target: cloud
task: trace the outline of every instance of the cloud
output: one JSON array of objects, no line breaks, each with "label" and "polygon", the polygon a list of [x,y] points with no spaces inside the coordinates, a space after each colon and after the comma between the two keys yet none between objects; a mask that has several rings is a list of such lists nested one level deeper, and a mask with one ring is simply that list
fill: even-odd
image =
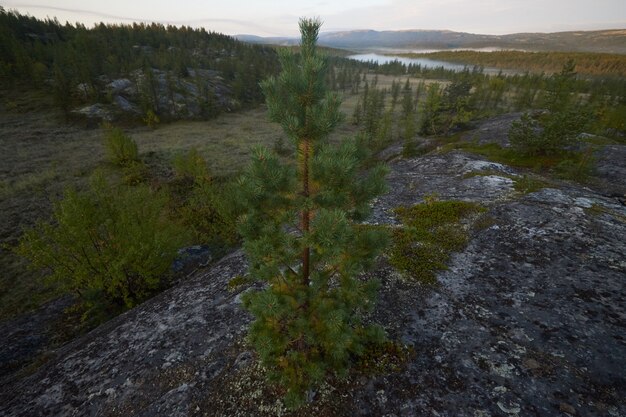
[{"label": "cloud", "polygon": [[364,29],[387,30],[428,29],[445,29],[477,33],[499,34],[526,31],[546,31],[626,27],[626,11],[621,0],[595,0],[593,4],[586,0],[461,0],[344,0],[340,2],[331,2],[327,0],[274,0],[270,2],[260,2],[256,0],[229,0],[210,7],[210,17],[203,16],[207,9],[200,0],[177,0],[175,6],[168,0],[150,0],[150,8],[143,7],[147,2],[127,2],[123,0],[109,0],[105,3],[85,0],[30,0],[38,4],[12,4],[10,0],[7,7],[16,7],[23,12],[29,12],[39,17],[45,17],[47,13],[59,16],[59,20],[80,21],[87,24],[103,21],[115,23],[142,22],[155,21],[159,23],[200,27],[229,34],[250,33],[265,36],[295,36],[298,32],[298,18],[302,16],[319,16],[324,22],[323,31]]},{"label": "cloud", "polygon": [[95,11],[66,8],[53,6],[33,4],[20,4],[12,7],[16,7],[18,9],[35,9],[57,11],[93,16],[98,17],[105,19],[111,19],[120,21],[141,22],[146,20],[142,18],[131,17],[125,16],[119,16]]},{"label": "cloud", "polygon": [[[282,36],[283,32],[277,31],[275,27],[270,26],[260,25],[254,22],[243,20],[224,18],[202,18],[172,20],[168,19],[148,19],[140,17],[116,15],[92,10],[68,8],[54,6],[34,4],[22,4],[17,8],[29,13],[33,9],[62,12],[84,18],[89,17],[94,17],[91,23],[96,23],[102,20],[108,23],[121,23],[144,22],[148,23],[152,22],[175,25],[182,25],[198,27],[205,27],[212,30],[225,30],[221,29],[215,29],[211,27],[217,24],[224,24],[229,29],[224,32],[233,33],[260,33],[264,35]],[[69,18],[59,19],[60,20],[70,20]]]},{"label": "cloud", "polygon": [[575,28],[596,29],[613,27],[617,25],[605,23],[610,21],[615,22],[621,18],[622,22],[616,27],[626,27],[626,10],[623,6],[623,0],[596,0],[593,4],[586,0],[509,0],[391,0],[387,5],[354,8],[350,10],[321,16],[325,22],[325,30],[369,29],[384,30],[425,29],[444,29],[476,33],[499,34],[527,31],[554,31]]}]

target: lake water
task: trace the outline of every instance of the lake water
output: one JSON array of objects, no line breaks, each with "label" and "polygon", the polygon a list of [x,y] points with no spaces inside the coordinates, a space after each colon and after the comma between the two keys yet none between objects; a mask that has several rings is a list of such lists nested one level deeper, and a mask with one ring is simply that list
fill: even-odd
[{"label": "lake water", "polygon": [[[348,58],[365,62],[372,61],[379,64],[383,64],[394,61],[398,61],[406,65],[412,64],[414,65],[418,64],[425,68],[437,68],[442,67],[447,70],[460,71],[467,67],[471,69],[472,65],[466,65],[453,63],[425,58],[412,58],[390,55],[384,55],[376,53],[363,53],[347,56]],[[489,74],[497,74],[500,70],[496,68],[484,68],[484,73]],[[510,71],[502,71],[505,73],[512,72]]]},{"label": "lake water", "polygon": [[362,54],[350,55],[347,58],[365,62],[373,61],[379,64],[383,64],[395,61],[398,61],[406,65],[412,64],[414,65],[418,64],[425,68],[437,68],[442,67],[448,70],[460,71],[464,69],[465,65],[456,64],[448,62],[423,58],[410,58],[398,56],[394,56],[382,55],[374,53],[366,53]]}]

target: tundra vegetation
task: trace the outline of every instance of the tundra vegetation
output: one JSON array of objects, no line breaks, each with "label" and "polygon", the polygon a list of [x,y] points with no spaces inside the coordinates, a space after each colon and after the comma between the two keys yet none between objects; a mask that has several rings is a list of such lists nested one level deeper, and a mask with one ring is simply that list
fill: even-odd
[{"label": "tundra vegetation", "polygon": [[[0,318],[6,319],[68,292],[75,293],[87,328],[142,301],[171,283],[170,263],[181,245],[208,245],[218,254],[242,241],[252,260],[251,277],[268,282],[267,291],[250,294],[245,304],[258,317],[250,336],[264,361],[288,392],[290,404],[298,404],[311,384],[324,378],[332,366],[344,371],[371,337],[381,337],[380,329],[361,325],[357,314],[371,307],[375,285],[355,279],[385,242],[379,229],[357,225],[367,215],[369,199],[382,191],[382,171],[377,162],[392,145],[400,146],[403,157],[460,149],[527,170],[529,175],[514,182],[521,192],[529,192],[545,185],[534,174],[587,182],[592,174],[595,146],[623,142],[626,132],[626,80],[607,71],[590,76],[585,68],[611,62],[601,54],[567,55],[547,53],[560,67],[551,71],[488,75],[479,66],[458,72],[392,63],[355,62],[338,54],[322,59],[310,35],[301,48],[251,46],[222,35],[198,29],[150,24],[81,26],[40,19],[0,10],[0,111],[15,128],[0,126],[0,148],[15,150],[1,154],[0,201],[3,274],[0,278]],[[392,234],[391,262],[408,274],[432,283],[435,270],[444,266],[449,252],[463,247],[466,237],[445,235],[481,209],[448,202],[431,202],[423,206],[397,209],[405,227]],[[87,129],[75,119],[74,109],[91,104],[111,105],[115,100],[109,84],[118,79],[128,79],[140,114],[111,121],[99,129]],[[465,132],[483,118],[513,112],[525,114],[500,143],[481,143],[467,139]],[[170,113],[161,105],[180,101],[180,96],[202,109],[194,116]],[[14,247],[42,272],[25,271],[24,262],[10,248]],[[425,229],[412,218],[418,214],[437,223]],[[432,250],[430,261],[415,250],[419,241]],[[247,212],[237,230],[234,208]],[[162,254],[151,270],[143,260],[155,258],[155,253]],[[133,218],[142,218],[135,229],[123,226]],[[253,152],[253,161],[244,175],[239,175]],[[268,115],[283,127],[284,132],[266,121]],[[435,249],[439,241],[449,245],[444,252]],[[251,144],[262,144],[265,148],[248,151]],[[308,273],[304,272],[305,248],[308,254]],[[326,301],[316,298],[314,290],[327,296]],[[259,107],[265,92],[268,108]],[[293,306],[305,312],[298,320]],[[351,117],[339,118],[340,109]],[[260,308],[267,301],[272,309]]]},{"label": "tundra vegetation", "polygon": [[167,197],[163,192],[155,192],[145,185],[112,187],[100,173],[93,175],[89,189],[83,192],[67,189],[63,199],[54,206],[54,223],[41,222],[24,234],[17,249],[17,253],[30,259],[33,267],[46,269],[51,273],[47,276],[63,290],[76,294],[83,303],[84,317],[89,321],[101,321],[110,317],[112,313],[134,306],[164,287],[167,274],[179,248],[189,239],[185,228],[165,216]]}]

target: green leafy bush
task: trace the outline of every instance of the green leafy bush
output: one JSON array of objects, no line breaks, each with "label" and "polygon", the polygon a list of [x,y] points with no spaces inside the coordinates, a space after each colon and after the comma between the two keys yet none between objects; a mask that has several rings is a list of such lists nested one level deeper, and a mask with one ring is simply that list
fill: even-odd
[{"label": "green leafy bush", "polygon": [[192,149],[188,152],[177,155],[172,162],[176,178],[171,184],[175,197],[174,210],[186,226],[194,233],[196,241],[200,243],[216,245],[222,247],[235,243],[238,239],[235,216],[230,206],[230,189],[226,190],[223,184],[216,183],[211,176],[206,162],[196,149]]},{"label": "green leafy bush", "polygon": [[175,156],[173,162],[173,166],[176,177],[180,179],[187,179],[192,180],[195,182],[211,182],[211,176],[206,162],[197,149],[193,148],[186,153],[181,153]]},{"label": "green leafy bush", "polygon": [[145,115],[142,120],[148,127],[154,129],[160,122],[160,120],[156,113],[151,109],[148,109],[145,114]]},{"label": "green leafy bush", "polygon": [[147,166],[141,161],[135,161],[130,163],[129,163],[122,167],[122,179],[123,183],[130,186],[139,184],[144,183],[148,180],[149,176],[149,171]]},{"label": "green leafy bush", "polygon": [[202,243],[215,244],[221,246],[233,244],[238,241],[239,237],[237,231],[235,215],[230,209],[228,191],[209,181],[195,183],[192,187],[178,211],[184,224],[194,233],[197,240]]},{"label": "green leafy bush", "polygon": [[63,290],[76,293],[93,312],[112,307],[129,308],[139,303],[164,286],[170,266],[179,249],[187,242],[187,231],[164,215],[168,197],[162,193],[154,192],[144,185],[133,187],[113,187],[98,173],[92,178],[90,189],[82,193],[68,189],[62,200],[54,205],[54,222],[40,222],[36,227],[26,231],[15,251],[31,261],[34,268],[44,268],[49,271],[49,279]]},{"label": "green leafy bush", "polygon": [[125,166],[139,161],[138,154],[138,147],[134,140],[120,129],[109,126],[105,126],[105,145],[108,159],[113,164],[121,166]]}]

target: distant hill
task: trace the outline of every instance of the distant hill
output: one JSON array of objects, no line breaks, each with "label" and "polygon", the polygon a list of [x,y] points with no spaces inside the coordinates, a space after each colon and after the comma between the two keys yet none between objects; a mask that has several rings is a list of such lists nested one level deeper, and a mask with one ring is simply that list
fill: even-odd
[{"label": "distant hill", "polygon": [[254,35],[244,34],[234,35],[234,38],[240,41],[251,43],[263,44],[280,45],[295,45],[299,43],[299,38],[281,37],[262,37]]},{"label": "distant hill", "polygon": [[[320,35],[319,44],[330,47],[352,49],[392,48],[403,49],[434,49],[477,48],[499,48],[520,49],[536,51],[568,51],[605,52],[626,54],[626,29],[617,29],[613,30],[587,31],[578,31],[547,33],[520,33],[504,35],[492,35],[476,34],[443,30],[421,30],[387,31],[361,30],[324,33]],[[236,35],[238,39],[246,42],[288,45],[297,43],[297,38],[281,37],[266,38],[250,35]]]}]

